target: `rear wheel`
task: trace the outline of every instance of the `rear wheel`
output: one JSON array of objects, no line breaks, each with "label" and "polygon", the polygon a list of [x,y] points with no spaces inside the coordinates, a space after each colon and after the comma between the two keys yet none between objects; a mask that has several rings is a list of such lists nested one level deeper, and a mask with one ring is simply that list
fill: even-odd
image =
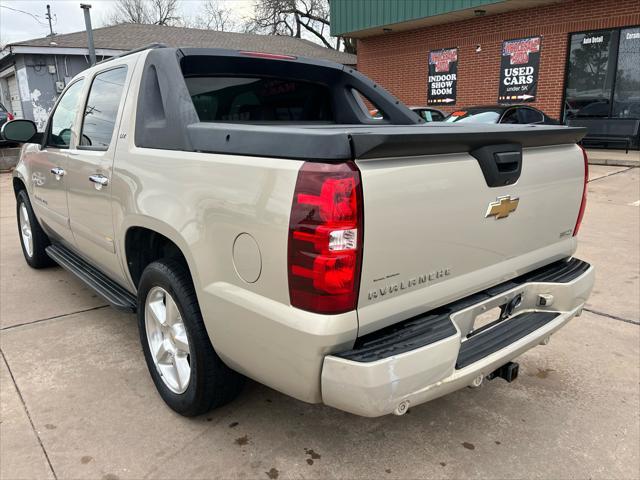
[{"label": "rear wheel", "polygon": [[16,196],[17,207],[16,214],[21,245],[24,257],[27,263],[33,268],[39,269],[54,265],[55,263],[46,253],[45,248],[50,245],[50,240],[39,224],[32,209],[28,195],[27,190],[20,190]]},{"label": "rear wheel", "polygon": [[175,411],[185,416],[196,416],[231,401],[241,390],[244,377],[227,367],[215,352],[206,331],[189,272],[181,262],[170,260],[162,260],[148,265],[142,275],[138,292],[138,323],[142,346],[149,371],[158,391],[165,402]]}]

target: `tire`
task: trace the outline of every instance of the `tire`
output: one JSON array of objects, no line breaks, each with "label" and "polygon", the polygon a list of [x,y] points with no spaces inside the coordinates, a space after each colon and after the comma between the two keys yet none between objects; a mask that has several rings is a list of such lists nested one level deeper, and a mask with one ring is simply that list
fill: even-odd
[{"label": "tire", "polygon": [[[189,417],[202,414],[231,401],[239,394],[244,384],[244,377],[226,366],[215,352],[205,328],[193,285],[188,269],[180,262],[173,260],[162,260],[149,264],[143,272],[138,289],[138,327],[145,359],[151,376],[160,395],[168,406],[179,414]],[[174,303],[177,308],[178,319],[170,312]],[[166,325],[154,320],[162,317],[163,307]],[[188,349],[184,349],[184,333],[188,342]],[[189,370],[186,374],[187,363]],[[156,353],[152,354],[152,347]]]},{"label": "tire", "polygon": [[39,269],[53,266],[55,263],[46,253],[45,249],[50,245],[50,240],[40,225],[34,213],[26,190],[20,190],[16,196],[16,213],[19,237],[22,250],[25,260],[32,268]]}]

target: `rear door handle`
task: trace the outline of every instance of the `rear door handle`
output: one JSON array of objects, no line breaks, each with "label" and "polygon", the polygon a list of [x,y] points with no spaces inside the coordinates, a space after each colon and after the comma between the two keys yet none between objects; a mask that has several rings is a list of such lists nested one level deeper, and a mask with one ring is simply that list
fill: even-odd
[{"label": "rear door handle", "polygon": [[54,175],[56,179],[57,180],[61,180],[61,179],[65,174],[66,173],[65,170],[59,167],[53,167],[52,169],[51,167],[50,173]]},{"label": "rear door handle", "polygon": [[89,176],[89,180],[94,183],[96,190],[100,190],[103,187],[108,185],[109,181],[109,180],[106,176],[99,174],[96,174]]}]

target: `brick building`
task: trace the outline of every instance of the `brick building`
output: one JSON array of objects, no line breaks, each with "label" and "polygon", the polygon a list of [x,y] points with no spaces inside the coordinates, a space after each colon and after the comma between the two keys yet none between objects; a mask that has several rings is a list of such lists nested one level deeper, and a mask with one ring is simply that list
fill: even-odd
[{"label": "brick building", "polygon": [[603,120],[613,118],[640,118],[640,0],[450,0],[445,2],[432,0],[331,0],[332,34],[358,38],[358,68],[408,104],[422,105],[427,103],[428,58],[430,52],[457,47],[457,94],[454,102],[437,107],[449,112],[467,106],[502,103],[498,97],[504,41],[539,36],[537,92],[531,104],[551,116],[565,121],[569,118],[587,116]]}]

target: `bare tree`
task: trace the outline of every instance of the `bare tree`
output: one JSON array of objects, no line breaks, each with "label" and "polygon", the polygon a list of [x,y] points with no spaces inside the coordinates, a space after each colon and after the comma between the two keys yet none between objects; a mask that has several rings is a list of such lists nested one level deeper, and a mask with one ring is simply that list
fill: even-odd
[{"label": "bare tree", "polygon": [[243,24],[234,15],[233,11],[225,6],[217,0],[207,0],[202,4],[200,12],[193,17],[184,21],[185,26],[196,28],[208,29],[225,32],[236,31],[243,31]]},{"label": "bare tree", "polygon": [[317,38],[328,48],[339,50],[342,42],[345,51],[355,53],[355,42],[348,39],[337,38],[333,44],[330,32],[329,0],[258,0],[254,7],[254,13],[251,19],[252,31],[274,35],[284,35],[301,38],[304,31]]},{"label": "bare tree", "polygon": [[106,23],[113,24],[126,23],[145,24],[168,25],[174,25],[182,21],[178,15],[178,0],[116,0],[113,12]]}]

